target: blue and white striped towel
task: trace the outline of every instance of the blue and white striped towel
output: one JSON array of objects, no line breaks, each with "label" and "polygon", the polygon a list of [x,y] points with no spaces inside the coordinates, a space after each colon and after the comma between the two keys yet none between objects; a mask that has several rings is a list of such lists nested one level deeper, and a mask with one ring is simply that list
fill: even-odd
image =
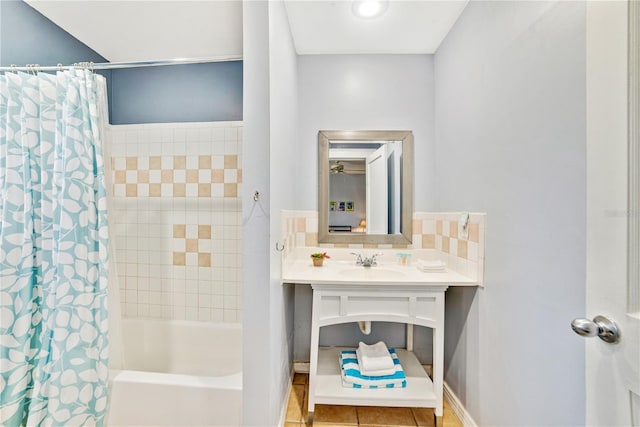
[{"label": "blue and white striped towel", "polygon": [[386,388],[402,388],[406,387],[406,377],[396,353],[395,349],[388,349],[393,360],[396,370],[394,374],[382,376],[370,376],[362,375],[357,360],[356,350],[345,350],[340,352],[340,359],[342,375],[342,383],[344,387],[353,388],[367,388],[371,389]]}]

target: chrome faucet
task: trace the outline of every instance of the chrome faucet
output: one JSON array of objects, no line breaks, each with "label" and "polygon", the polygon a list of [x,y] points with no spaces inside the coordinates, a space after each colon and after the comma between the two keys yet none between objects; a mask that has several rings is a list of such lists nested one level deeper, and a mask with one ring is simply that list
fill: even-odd
[{"label": "chrome faucet", "polygon": [[377,262],[376,257],[384,254],[378,253],[374,254],[369,257],[364,257],[360,254],[351,252],[351,254],[356,256],[356,265],[362,265],[363,267],[367,267],[376,266]]}]

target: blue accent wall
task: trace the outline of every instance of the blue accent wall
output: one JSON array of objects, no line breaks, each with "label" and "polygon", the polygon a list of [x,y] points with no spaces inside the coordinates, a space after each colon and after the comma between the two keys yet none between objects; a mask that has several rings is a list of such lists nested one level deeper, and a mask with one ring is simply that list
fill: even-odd
[{"label": "blue accent wall", "polygon": [[[28,64],[39,64],[45,66],[56,65],[60,63],[67,65],[78,62],[109,62],[101,56],[21,0],[0,0],[0,66],[10,66],[14,64],[21,66]],[[102,71],[99,73],[106,77],[109,93],[111,86],[111,71]],[[109,107],[112,108],[111,101],[111,96],[109,96]]]},{"label": "blue accent wall", "polygon": [[[117,124],[217,121],[242,121],[243,89],[243,61],[232,62],[185,65],[104,71],[99,73],[106,75],[109,97],[110,123]],[[70,64],[83,61],[104,62],[108,61],[21,0],[0,0],[0,66],[20,65],[35,63],[43,65]]]},{"label": "blue accent wall", "polygon": [[243,73],[243,61],[226,62],[112,70],[112,108],[111,123],[116,124],[210,121],[242,121]]},{"label": "blue accent wall", "polygon": [[28,64],[54,65],[61,63],[66,65],[82,61],[107,62],[107,60],[63,30],[54,23],[21,0],[0,0],[0,66],[8,66],[15,64],[21,66]]}]

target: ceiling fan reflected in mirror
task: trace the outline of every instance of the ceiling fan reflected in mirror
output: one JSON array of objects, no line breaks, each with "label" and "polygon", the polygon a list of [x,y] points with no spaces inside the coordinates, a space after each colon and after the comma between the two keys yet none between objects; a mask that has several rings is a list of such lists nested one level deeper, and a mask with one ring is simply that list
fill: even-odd
[{"label": "ceiling fan reflected in mirror", "polygon": [[365,163],[364,159],[362,160],[330,160],[330,170],[331,174],[347,174],[352,175],[365,174]]}]

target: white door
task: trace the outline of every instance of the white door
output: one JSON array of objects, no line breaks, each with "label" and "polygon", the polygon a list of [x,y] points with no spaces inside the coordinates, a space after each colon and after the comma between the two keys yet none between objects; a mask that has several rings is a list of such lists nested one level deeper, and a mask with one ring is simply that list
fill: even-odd
[{"label": "white door", "polygon": [[387,153],[387,147],[384,143],[382,146],[366,158],[366,228],[367,234],[388,234],[388,176]]},{"label": "white door", "polygon": [[624,1],[605,2],[589,1],[587,5],[587,271],[586,316],[589,320],[600,314],[615,321],[621,333],[619,342],[611,345],[595,337],[586,339],[586,421],[588,426],[640,426],[640,333],[638,313],[638,287],[627,279],[629,265],[640,262],[637,258],[628,262],[629,220],[639,221],[639,214],[628,207],[628,158],[627,50],[628,44],[628,3]]}]

